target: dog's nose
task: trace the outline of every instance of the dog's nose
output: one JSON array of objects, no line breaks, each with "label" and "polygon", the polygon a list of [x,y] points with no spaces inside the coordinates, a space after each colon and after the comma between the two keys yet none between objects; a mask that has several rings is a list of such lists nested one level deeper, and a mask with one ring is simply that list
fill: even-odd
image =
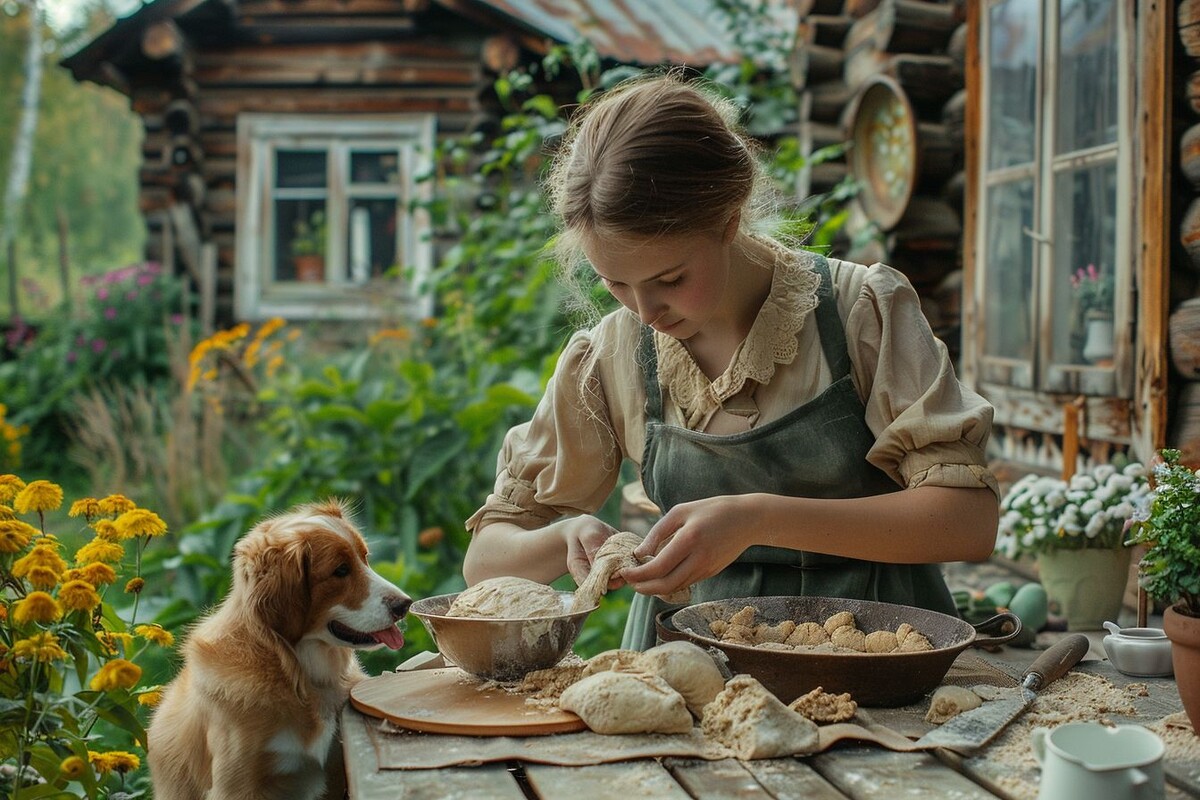
[{"label": "dog's nose", "polygon": [[398,620],[405,616],[408,609],[412,602],[411,598],[401,595],[389,595],[385,601],[386,605],[394,619]]}]

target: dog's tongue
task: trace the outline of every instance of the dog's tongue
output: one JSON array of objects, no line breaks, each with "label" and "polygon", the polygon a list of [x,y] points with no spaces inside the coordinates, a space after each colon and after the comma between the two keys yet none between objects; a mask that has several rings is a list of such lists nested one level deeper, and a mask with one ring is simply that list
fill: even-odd
[{"label": "dog's tongue", "polygon": [[375,640],[394,650],[398,650],[404,646],[404,638],[403,634],[395,625],[370,633]]}]

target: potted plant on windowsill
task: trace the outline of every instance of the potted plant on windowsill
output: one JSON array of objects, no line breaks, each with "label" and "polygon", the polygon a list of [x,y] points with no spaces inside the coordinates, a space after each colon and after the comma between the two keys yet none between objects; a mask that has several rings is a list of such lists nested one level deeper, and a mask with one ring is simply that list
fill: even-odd
[{"label": "potted plant on windowsill", "polygon": [[1172,643],[1173,662],[1177,684],[1185,709],[1194,729],[1200,728],[1200,476],[1190,467],[1180,462],[1181,452],[1175,449],[1160,450],[1162,462],[1154,466],[1155,487],[1130,525],[1129,540],[1130,544],[1144,544],[1147,548],[1139,564],[1139,582],[1149,595],[1167,606],[1164,613],[1164,631]]},{"label": "potted plant on windowsill", "polygon": [[1072,630],[1100,630],[1103,622],[1116,619],[1122,607],[1132,551],[1122,545],[1125,525],[1149,490],[1146,472],[1142,464],[1133,461],[1122,468],[1107,464],[1077,473],[1070,480],[1029,474],[1014,483],[1002,500],[996,552],[1012,559],[1025,555],[1036,557],[1040,581]]},{"label": "potted plant on windowsill", "polygon": [[291,249],[296,280],[302,282],[322,282],[325,278],[325,254],[327,239],[327,229],[325,213],[322,209],[316,209],[307,220],[301,219],[295,223],[291,245]]},{"label": "potted plant on windowsill", "polygon": [[1082,356],[1088,363],[1100,365],[1111,364],[1114,352],[1114,331],[1113,322],[1114,300],[1114,286],[1112,274],[1097,268],[1095,264],[1089,264],[1085,267],[1077,269],[1070,279],[1073,298],[1073,309],[1075,326],[1082,331]]}]

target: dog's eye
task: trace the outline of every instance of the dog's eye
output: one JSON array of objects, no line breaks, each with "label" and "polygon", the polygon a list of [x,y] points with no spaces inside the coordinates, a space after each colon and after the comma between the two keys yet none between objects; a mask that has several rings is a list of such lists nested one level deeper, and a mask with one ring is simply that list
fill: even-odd
[{"label": "dog's eye", "polygon": [[351,571],[351,567],[349,563],[342,563],[334,570],[333,575],[339,578],[343,578],[349,575]]}]

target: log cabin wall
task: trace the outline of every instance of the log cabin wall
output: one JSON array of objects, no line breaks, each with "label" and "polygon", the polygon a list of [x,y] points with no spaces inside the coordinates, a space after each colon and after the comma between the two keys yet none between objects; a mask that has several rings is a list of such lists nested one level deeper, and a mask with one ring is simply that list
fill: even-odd
[{"label": "log cabin wall", "polygon": [[[917,290],[930,323],[957,361],[960,338],[963,186],[965,13],[963,0],[812,0],[800,22],[795,75],[802,95],[800,128],[803,144],[811,151],[848,142],[846,156],[811,166],[805,190],[816,193],[830,190],[849,173],[864,185],[858,200],[852,201],[841,244],[846,258],[864,263],[884,262],[904,272]],[[865,89],[881,80],[897,90],[911,116],[914,134],[903,156],[914,170],[910,186],[903,187],[903,214],[896,220],[883,219],[863,197],[872,182],[888,183],[878,170],[867,155],[870,139],[855,140],[855,126]]]},{"label": "log cabin wall", "polygon": [[[142,36],[142,54],[151,67],[132,72],[129,89],[133,110],[143,119],[145,129],[140,204],[149,230],[148,258],[172,263],[178,256],[195,278],[207,327],[233,323],[238,151],[237,120],[244,113],[357,115],[391,113],[435,113],[438,140],[457,136],[488,122],[494,112],[487,103],[492,71],[514,67],[520,48],[515,41],[462,20],[424,2],[384,0],[240,0],[228,19],[210,16],[167,19],[148,26]],[[180,246],[186,237],[210,244],[210,263],[188,264],[196,251]]]}]

